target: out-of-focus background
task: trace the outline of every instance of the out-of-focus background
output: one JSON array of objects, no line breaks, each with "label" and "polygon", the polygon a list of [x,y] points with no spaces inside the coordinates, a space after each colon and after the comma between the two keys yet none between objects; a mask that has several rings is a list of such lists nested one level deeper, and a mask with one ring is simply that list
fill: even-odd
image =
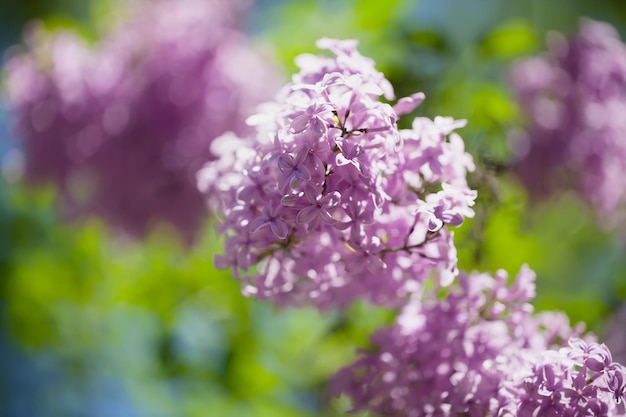
[{"label": "out-of-focus background", "polygon": [[[209,217],[197,244],[190,248],[159,229],[143,241],[124,238],[95,217],[69,223],[61,220],[55,187],[26,187],[20,175],[23,164],[20,141],[13,134],[12,116],[0,101],[0,417],[138,416],[268,416],[341,416],[346,405],[326,398],[325,379],[354,356],[356,348],[366,346],[369,332],[392,319],[394,313],[360,303],[346,311],[321,313],[307,308],[280,310],[241,296],[239,282],[213,267],[213,256],[220,248]],[[615,357],[626,357],[626,320],[621,307],[626,300],[626,262],[624,237],[598,226],[595,215],[574,195],[564,194],[548,202],[532,205],[517,181],[504,170],[511,156],[507,138],[524,120],[507,84],[507,68],[514,60],[544,51],[548,32],[574,33],[582,16],[609,22],[626,36],[626,4],[621,0],[477,0],[470,2],[431,0],[293,1],[259,0],[246,11],[244,27],[255,45],[276,60],[284,78],[295,70],[294,56],[315,50],[315,40],[321,37],[356,38],[364,55],[372,57],[394,85],[398,98],[422,90],[428,97],[417,113],[431,117],[442,115],[468,119],[468,126],[460,131],[479,166],[471,181],[479,190],[477,217],[461,227],[456,236],[461,268],[492,271],[502,267],[513,274],[526,262],[538,273],[537,310],[565,310],[573,323],[583,321],[603,339],[611,340]],[[91,43],[116,21],[117,12],[131,0],[0,0],[0,52],[22,43],[25,28],[39,20],[50,30],[73,29]]]}]

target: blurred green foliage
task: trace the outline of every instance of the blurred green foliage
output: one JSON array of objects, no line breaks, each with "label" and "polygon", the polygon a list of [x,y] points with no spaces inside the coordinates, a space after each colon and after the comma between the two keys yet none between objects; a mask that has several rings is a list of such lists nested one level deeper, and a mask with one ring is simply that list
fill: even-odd
[{"label": "blurred green foliage", "polygon": [[203,415],[257,415],[261,416],[336,415],[331,410],[321,413],[319,399],[325,379],[354,355],[356,346],[365,344],[371,330],[391,319],[390,312],[358,304],[348,311],[323,314],[311,309],[274,310],[267,304],[244,298],[236,281],[225,271],[216,271],[212,265],[212,255],[220,244],[209,226],[203,240],[190,253],[168,236],[167,230],[157,230],[151,239],[142,244],[114,237],[96,220],[70,226],[64,225],[52,211],[50,193],[36,194],[5,189],[1,195],[2,301],[4,326],[10,338],[31,352],[52,352],[63,369],[71,371],[72,376],[55,390],[77,391],[85,381],[106,377],[122,379],[142,409],[168,409],[167,415]]},{"label": "blurred green foliage", "polygon": [[[394,313],[361,303],[344,312],[319,312],[308,309],[279,309],[242,297],[239,284],[225,271],[216,271],[211,260],[221,245],[208,220],[203,240],[190,251],[180,245],[166,227],[160,228],[145,243],[127,240],[94,219],[67,224],[55,209],[54,190],[25,190],[22,185],[0,182],[0,314],[3,330],[0,340],[0,416],[268,416],[339,416],[346,404],[327,400],[324,390],[328,376],[351,359],[357,347],[366,347],[370,332],[392,319]],[[586,321],[592,329],[600,329],[604,319],[626,299],[626,266],[623,243],[596,225],[595,217],[574,196],[566,195],[546,204],[531,205],[519,185],[506,172],[510,157],[506,136],[522,120],[506,84],[506,66],[521,56],[541,51],[547,30],[573,31],[581,15],[603,19],[625,29],[626,7],[622,1],[512,1],[480,0],[470,6],[450,1],[369,0],[340,2],[310,1],[259,1],[249,19],[259,42],[272,45],[276,58],[292,73],[296,54],[315,51],[314,42],[318,37],[358,38],[364,55],[372,57],[395,86],[398,97],[424,90],[428,99],[414,114],[427,116],[446,115],[470,121],[461,132],[479,167],[470,180],[479,191],[476,217],[463,225],[456,233],[461,268],[491,271],[502,268],[514,275],[525,262],[539,273],[536,308],[566,310],[573,322]],[[94,40],[101,29],[114,23],[118,12],[110,1],[28,0],[18,3],[0,2],[0,38],[7,44],[18,42],[21,29],[28,19],[41,18],[51,27],[75,27]]]}]

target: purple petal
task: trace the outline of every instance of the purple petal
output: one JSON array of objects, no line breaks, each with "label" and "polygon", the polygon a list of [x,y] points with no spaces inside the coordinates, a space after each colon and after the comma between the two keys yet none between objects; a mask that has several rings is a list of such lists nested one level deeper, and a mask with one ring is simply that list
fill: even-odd
[{"label": "purple petal", "polygon": [[586,380],[586,376],[584,372],[579,372],[573,380],[573,387],[578,390],[582,390],[582,389],[585,385]]},{"label": "purple petal", "polygon": [[585,351],[587,347],[587,343],[583,340],[579,338],[573,337],[571,337],[568,341],[568,345],[572,348],[576,350],[583,351]]},{"label": "purple petal", "polygon": [[[285,189],[287,185],[288,184],[289,184],[291,179],[293,179],[292,175],[290,174],[284,174],[278,177],[278,187],[281,191]],[[297,187],[292,187],[295,188]]]},{"label": "purple petal", "polygon": [[336,229],[341,230],[345,230],[352,226],[353,222],[354,221],[348,221],[346,222],[337,222],[333,224]]},{"label": "purple petal", "polygon": [[597,416],[606,416],[608,412],[608,407],[605,403],[598,400],[594,400],[596,401],[590,401],[588,405],[589,408],[593,414],[590,415]]},{"label": "purple petal", "polygon": [[324,164],[320,158],[314,155],[313,155],[307,160],[306,165],[311,173],[312,179],[323,180],[325,173],[325,168]]},{"label": "purple petal", "polygon": [[338,205],[341,201],[341,195],[339,192],[335,191],[331,193],[329,193],[320,199],[320,203],[325,207],[328,208],[332,208]]},{"label": "purple petal", "polygon": [[252,257],[249,251],[242,249],[240,249],[237,253],[237,267],[244,270],[247,270],[250,266],[252,262]]},{"label": "purple petal", "polygon": [[289,154],[282,154],[278,159],[278,165],[280,170],[282,171],[286,171],[288,172],[292,170],[295,165],[295,162],[293,157]]},{"label": "purple petal", "polygon": [[249,186],[244,187],[239,191],[238,196],[237,196],[239,200],[246,201],[251,201],[260,196],[259,190],[256,185],[251,185]]},{"label": "purple petal", "polygon": [[371,272],[376,274],[381,273],[387,268],[387,266],[385,262],[377,255],[370,255],[366,257],[366,263],[367,269]]},{"label": "purple petal", "polygon": [[307,228],[309,231],[318,230],[320,226],[321,222],[320,223],[320,218],[321,217],[317,216],[313,218],[313,220],[309,223],[307,224]]},{"label": "purple petal", "polygon": [[365,235],[364,228],[360,225],[355,222],[350,230],[350,236],[352,240],[357,241],[362,241],[365,237]]},{"label": "purple petal", "polygon": [[428,222],[428,230],[432,232],[435,232],[439,230],[443,227],[443,222],[435,216],[431,216],[431,217]]},{"label": "purple petal", "polygon": [[318,212],[321,211],[315,206],[310,206],[300,210],[296,218],[297,223],[306,224],[310,223],[318,216]]},{"label": "purple petal", "polygon": [[321,136],[322,135],[326,133],[327,129],[326,123],[322,120],[316,116],[311,123],[311,128],[313,132]]},{"label": "purple petal", "polygon": [[556,377],[553,369],[552,366],[546,365],[542,368],[543,377],[546,383],[546,387],[551,390],[553,390],[556,379]]},{"label": "purple petal", "polygon": [[336,106],[330,103],[326,103],[328,102],[318,105],[317,112],[317,114],[321,114],[327,112],[331,112],[329,111],[335,110]]},{"label": "purple petal", "polygon": [[597,372],[601,371],[605,368],[605,364],[603,360],[599,360],[593,357],[590,357],[586,359],[584,363],[589,369]]},{"label": "purple petal", "polygon": [[345,268],[346,272],[351,273],[358,273],[364,268],[365,264],[364,260],[362,256],[353,256],[345,262]]},{"label": "purple petal", "polygon": [[290,128],[290,132],[295,134],[303,131],[309,126],[311,121],[310,117],[311,116],[307,114],[303,114],[298,116],[291,122]]},{"label": "purple petal", "polygon": [[257,232],[264,227],[269,225],[269,223],[266,219],[262,218],[258,218],[251,222],[250,227],[251,233],[255,233]]},{"label": "purple petal", "polygon": [[232,265],[229,259],[225,256],[221,254],[217,254],[214,258],[214,264],[215,268],[220,269],[227,269],[231,267]]},{"label": "purple petal", "polygon": [[624,377],[619,371],[619,369],[610,369],[606,375],[607,385],[610,390],[614,392],[618,391],[624,388]]},{"label": "purple petal", "polygon": [[535,402],[530,400],[524,400],[521,405],[517,411],[517,417],[533,417],[535,416],[535,412],[538,406],[539,405]]},{"label": "purple petal", "polygon": [[448,211],[444,213],[442,217],[445,223],[451,226],[458,226],[462,224],[464,219],[462,215],[458,213]]},{"label": "purple petal", "polygon": [[342,153],[340,153],[336,155],[335,161],[338,166],[343,166],[351,163],[351,161],[345,157]]},{"label": "purple petal", "polygon": [[296,194],[289,194],[282,197],[281,198],[281,203],[283,206],[294,207],[296,203],[299,198],[300,197]]},{"label": "purple petal", "polygon": [[326,210],[319,210],[319,217],[322,222],[326,224],[332,225],[336,223],[338,221],[329,214]]},{"label": "purple petal", "polygon": [[302,179],[301,179],[294,175],[295,176],[292,176],[289,182],[289,186],[292,190],[296,190],[301,183],[302,183]]},{"label": "purple petal", "polygon": [[304,146],[300,148],[300,149],[296,154],[295,160],[295,164],[299,165],[303,164],[306,160],[309,152],[308,147]]},{"label": "purple petal", "polygon": [[283,222],[279,220],[276,220],[270,223],[270,225],[271,231],[280,239],[286,239],[287,236],[289,231],[288,226]]},{"label": "purple petal", "polygon": [[401,98],[393,107],[394,112],[399,116],[405,114],[411,113],[414,109],[422,103],[425,98],[425,94],[420,92],[412,95],[408,97]]},{"label": "purple petal", "polygon": [[320,194],[320,189],[319,191],[316,187],[309,183],[305,186],[304,193],[305,197],[311,205],[317,205],[317,199]]},{"label": "purple petal", "polygon": [[299,166],[297,170],[294,171],[294,176],[301,180],[306,181],[310,181],[311,177],[311,174],[309,170],[304,166]]}]

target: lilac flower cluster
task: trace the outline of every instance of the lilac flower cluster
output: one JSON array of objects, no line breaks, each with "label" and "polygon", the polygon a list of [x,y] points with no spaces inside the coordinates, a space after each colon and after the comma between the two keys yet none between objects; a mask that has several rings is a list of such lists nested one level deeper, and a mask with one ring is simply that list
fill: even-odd
[{"label": "lilac flower cluster", "polygon": [[411,129],[399,130],[395,124],[399,116],[412,112],[424,98],[420,93],[399,100],[393,107],[380,99],[393,100],[393,89],[371,60],[357,53],[356,42],[321,39],[318,46],[331,52],[331,56],[302,55],[297,61],[301,70],[270,104],[248,120],[257,130],[241,138],[229,134],[214,140],[212,149],[220,158],[204,167],[197,179],[212,205],[219,206],[223,215],[224,253],[216,257],[217,267],[231,268],[235,277],[243,281],[245,293],[283,305],[311,303],[319,307],[340,307],[358,298],[403,309],[393,327],[381,329],[372,336],[373,351],[364,351],[355,363],[337,372],[332,381],[333,392],[350,397],[354,411],[368,411],[389,417],[454,416],[488,417],[493,416],[543,417],[624,416],[625,367],[613,362],[607,348],[581,336],[582,328],[571,328],[566,316],[556,313],[533,314],[531,302],[535,295],[534,273],[525,266],[511,285],[506,274],[458,274],[451,227],[474,215],[471,207],[477,194],[468,187],[465,176],[474,166],[455,130],[465,123],[447,118],[415,118]]},{"label": "lilac flower cluster", "polygon": [[519,417],[544,416],[626,416],[626,408],[624,404],[626,384],[626,367],[613,361],[609,350],[604,344],[588,343],[581,339],[571,338],[568,346],[556,352],[547,352],[531,364],[531,374],[523,380],[519,406],[517,412]]},{"label": "lilac flower cluster", "polygon": [[229,136],[215,142],[213,147],[223,157],[200,172],[199,183],[212,201],[220,203],[223,213],[222,231],[226,236],[224,253],[215,259],[219,268],[231,268],[235,277],[245,282],[244,292],[283,304],[313,303],[319,307],[341,306],[361,297],[380,304],[400,305],[406,295],[418,289],[422,281],[436,271],[442,282],[449,283],[456,274],[456,252],[448,226],[457,226],[467,217],[471,217],[476,193],[468,188],[465,176],[474,166],[471,156],[464,151],[463,140],[453,131],[466,123],[448,118],[415,118],[411,129],[399,130],[396,124],[398,116],[412,112],[425,97],[419,93],[399,100],[393,107],[380,99],[393,99],[393,89],[371,60],[357,53],[357,42],[321,39],[317,47],[331,51],[331,56],[303,55],[296,60],[301,70],[279,94],[275,102],[266,104],[263,111],[248,120],[257,130],[249,137],[237,140]]},{"label": "lilac flower cluster", "polygon": [[607,24],[586,20],[581,23],[579,33],[569,41],[556,34],[550,39],[548,52],[544,56],[527,59],[514,65],[511,72],[511,80],[522,107],[529,117],[527,132],[514,139],[514,146],[517,158],[516,169],[518,176],[535,199],[542,199],[557,191],[574,189],[603,216],[615,214],[626,202],[626,191],[622,179],[626,173],[626,119],[622,116],[626,110],[626,47],[620,40],[617,31]]},{"label": "lilac flower cluster", "polygon": [[[534,297],[534,273],[525,267],[512,285],[507,287],[507,274],[501,271],[493,278],[486,274],[461,274],[453,285],[447,288],[444,299],[437,295],[442,289],[438,288],[407,305],[393,327],[380,330],[372,336],[373,351],[363,351],[356,363],[339,371],[333,379],[333,389],[338,394],[345,394],[351,398],[354,411],[369,410],[390,417],[451,416],[464,415],[474,417],[499,416],[535,417],[544,416],[624,416],[624,396],[626,368],[612,361],[610,353],[605,346],[578,338],[582,329],[571,329],[565,316],[555,313],[532,314],[532,307],[529,303]],[[568,338],[570,347],[561,347]]]},{"label": "lilac flower cluster", "polygon": [[26,36],[27,50],[16,50],[6,63],[8,99],[16,120],[16,135],[23,140],[27,179],[34,183],[50,182],[60,189],[71,214],[95,213],[139,237],[149,232],[154,220],[165,221],[177,227],[188,241],[192,240],[206,214],[204,198],[197,189],[195,175],[203,163],[216,157],[210,150],[211,139],[227,131],[245,132],[245,118],[256,104],[274,95],[276,82],[275,72],[253,48],[237,26],[243,10],[241,1],[211,0],[160,0],[142,3],[92,48],[75,34],[67,31],[52,34],[35,26]]}]

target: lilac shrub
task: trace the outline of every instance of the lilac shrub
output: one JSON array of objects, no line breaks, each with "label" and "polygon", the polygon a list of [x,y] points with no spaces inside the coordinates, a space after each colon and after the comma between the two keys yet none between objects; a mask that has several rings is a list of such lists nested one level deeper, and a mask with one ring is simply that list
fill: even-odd
[{"label": "lilac shrub", "polygon": [[146,234],[155,220],[165,221],[175,226],[188,241],[192,240],[206,214],[204,198],[197,189],[195,175],[204,162],[216,158],[210,149],[212,139],[227,131],[246,132],[245,118],[257,103],[274,95],[276,82],[275,70],[254,50],[246,37],[237,27],[243,11],[242,2],[221,0],[159,0],[142,3],[93,47],[71,32],[50,33],[36,26],[26,35],[26,50],[16,50],[6,63],[8,100],[16,121],[16,134],[22,141],[26,159],[26,178],[33,183],[51,182],[61,190],[65,205],[73,214],[95,213],[140,238]]},{"label": "lilac shrub", "polygon": [[379,304],[400,305],[406,295],[418,289],[422,281],[434,273],[446,284],[456,275],[456,253],[450,226],[457,226],[467,217],[471,217],[476,193],[467,187],[466,172],[474,168],[471,156],[465,152],[462,138],[453,131],[466,123],[448,118],[415,118],[411,129],[397,129],[398,116],[412,112],[425,97],[420,93],[401,99],[393,106],[380,99],[393,100],[393,87],[374,66],[374,62],[357,51],[357,42],[320,39],[317,47],[331,51],[329,56],[302,55],[296,61],[301,70],[278,94],[275,101],[264,105],[261,112],[248,120],[256,129],[251,135],[238,139],[229,135],[214,143],[214,148],[223,158],[209,165],[199,173],[199,185],[223,213],[224,254],[216,256],[216,267],[231,268],[235,277],[243,281],[245,293],[283,305],[310,303],[322,308],[342,306],[358,298],[365,298]]},{"label": "lilac shrub", "polygon": [[577,34],[569,41],[555,34],[549,43],[549,50],[542,56],[529,58],[514,65],[511,72],[511,81],[522,108],[528,116],[527,131],[514,141],[516,156],[516,173],[535,199],[542,199],[556,192],[571,189],[577,191],[600,215],[606,223],[623,207],[626,197],[626,189],[623,185],[623,178],[626,173],[626,118],[622,117],[626,109],[626,47],[620,40],[617,31],[607,24],[584,19]]},{"label": "lilac shrub", "polygon": [[534,273],[523,267],[512,285],[507,286],[507,274],[500,270],[493,278],[487,274],[461,274],[441,297],[442,288],[438,287],[408,304],[399,316],[394,326],[377,331],[372,337],[373,350],[363,352],[355,363],[339,371],[332,380],[335,394],[346,394],[352,401],[354,411],[368,410],[387,417],[460,416],[482,417],[493,416],[540,417],[549,416],[625,416],[624,399],[626,368],[612,361],[609,349],[591,340],[580,339],[581,327],[571,329],[566,316],[556,313],[532,314],[533,310],[529,303],[534,297]]}]

